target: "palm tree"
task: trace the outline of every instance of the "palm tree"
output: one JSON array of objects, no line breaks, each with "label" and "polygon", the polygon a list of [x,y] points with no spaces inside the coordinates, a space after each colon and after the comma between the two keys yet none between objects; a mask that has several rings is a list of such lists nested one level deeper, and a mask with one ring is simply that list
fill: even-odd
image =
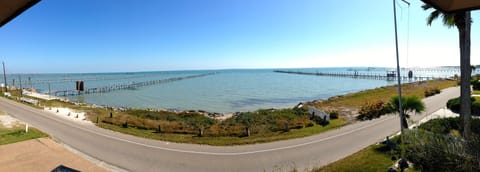
[{"label": "palm tree", "polygon": [[[424,104],[418,97],[414,96],[404,96],[401,101],[402,103],[402,112],[405,116],[406,118],[401,118],[402,122],[402,128],[408,128],[408,124],[406,119],[407,118],[409,118],[409,114],[410,112],[419,113],[423,112],[425,110],[425,106]],[[388,108],[390,112],[399,112],[398,106],[399,104],[399,100],[398,96],[394,96],[387,105],[387,109]]]},{"label": "palm tree", "polygon": [[[470,15],[470,11],[461,11],[450,13],[445,13],[441,11],[434,9],[427,18],[427,24],[430,25],[433,21],[441,16],[443,24],[449,28],[456,26],[459,32],[460,57],[461,81],[460,79],[461,87],[461,94],[460,99],[461,103],[460,112],[461,124],[462,128],[463,136],[466,137],[470,136],[470,125],[471,111],[470,88],[471,71],[470,58],[470,30],[471,24]],[[425,10],[428,10],[433,8],[431,5],[425,4],[421,7]]]}]

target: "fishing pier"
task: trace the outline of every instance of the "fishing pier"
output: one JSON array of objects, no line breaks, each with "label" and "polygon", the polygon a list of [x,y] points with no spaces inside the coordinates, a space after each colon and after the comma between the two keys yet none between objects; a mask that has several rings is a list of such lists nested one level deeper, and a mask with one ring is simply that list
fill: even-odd
[{"label": "fishing pier", "polygon": [[[54,94],[56,96],[75,96],[83,94],[107,93],[110,92],[120,90],[133,90],[142,87],[148,86],[168,83],[182,80],[203,77],[216,74],[217,73],[206,73],[204,74],[192,75],[180,77],[176,77],[164,79],[146,81],[138,82],[134,82],[118,84],[115,84],[102,87],[79,89],[78,84],[77,82],[77,90],[67,90],[55,91]],[[82,84],[81,88],[82,86],[83,88],[83,82]]]},{"label": "fishing pier", "polygon": [[[348,72],[329,73],[327,72],[306,72],[294,71],[278,70],[274,70],[274,72],[281,73],[291,74],[308,75],[322,76],[339,77],[355,78],[362,79],[367,79],[388,80],[397,80],[396,73],[393,71],[389,71],[385,74],[384,75],[380,74],[376,74],[370,73],[371,74],[360,73],[356,71]],[[418,81],[440,79],[440,77],[417,76],[413,76],[413,71],[411,74],[410,71],[408,76],[401,76],[400,78],[401,80]]]}]

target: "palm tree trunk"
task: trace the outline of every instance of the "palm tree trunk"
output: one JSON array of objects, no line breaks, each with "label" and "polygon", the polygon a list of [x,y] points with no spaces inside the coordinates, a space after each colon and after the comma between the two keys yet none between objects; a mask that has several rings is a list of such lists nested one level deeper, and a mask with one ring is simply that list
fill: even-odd
[{"label": "palm tree trunk", "polygon": [[461,77],[460,84],[461,82],[460,99],[461,104],[460,107],[460,113],[462,132],[464,137],[469,137],[470,133],[470,128],[471,106],[471,102],[470,95],[471,97],[470,88],[471,71],[470,58],[470,25],[471,27],[470,18],[470,12],[465,12],[462,18],[465,25],[456,25],[459,31],[460,55],[460,63]]}]

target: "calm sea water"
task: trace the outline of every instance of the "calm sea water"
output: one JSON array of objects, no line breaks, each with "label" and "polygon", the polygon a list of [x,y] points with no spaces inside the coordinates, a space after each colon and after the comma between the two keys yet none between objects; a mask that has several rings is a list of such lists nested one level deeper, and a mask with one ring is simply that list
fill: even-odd
[{"label": "calm sea water", "polygon": [[[178,71],[160,72],[106,73],[74,74],[14,74],[8,75],[8,84],[20,87],[19,80],[22,80],[22,87],[32,87],[43,93],[53,93],[60,90],[75,90],[75,81],[83,79],[86,88],[101,87],[116,84],[138,82],[186,76],[215,72],[216,74],[203,77],[195,78],[125,90],[119,90],[106,93],[88,94],[68,97],[71,101],[84,102],[94,104],[121,107],[187,110],[205,110],[211,112],[229,113],[239,111],[251,111],[263,108],[280,108],[291,107],[303,101],[310,101],[318,99],[324,99],[334,96],[383,86],[396,84],[396,81],[319,76],[286,74],[273,72],[273,68],[253,70]],[[310,69],[285,69],[292,71],[319,72],[350,73],[354,72],[384,75],[389,68],[314,68]],[[459,73],[456,69],[435,71],[429,70],[416,72],[416,75],[441,77],[452,76]]]}]

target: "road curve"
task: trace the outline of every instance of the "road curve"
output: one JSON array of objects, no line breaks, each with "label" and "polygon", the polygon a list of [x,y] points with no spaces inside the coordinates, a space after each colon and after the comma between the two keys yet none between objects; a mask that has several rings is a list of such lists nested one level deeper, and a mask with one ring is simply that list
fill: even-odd
[{"label": "road curve", "polygon": [[[90,124],[80,124],[60,118],[45,111],[33,108],[4,98],[0,98],[0,109],[13,116],[32,125],[37,128],[48,133],[57,140],[85,154],[104,162],[128,171],[274,171],[278,170],[285,171],[295,168],[299,170],[322,166],[347,156],[383,139],[387,136],[398,131],[400,123],[397,116],[385,116],[379,119],[355,123],[317,135],[303,138],[259,144],[238,146],[215,146],[183,144],[144,139],[100,128]],[[448,99],[459,96],[459,86],[443,90],[440,94],[424,99],[426,106],[426,113],[419,115],[413,116],[413,120],[418,120],[431,113],[443,107]]]}]

